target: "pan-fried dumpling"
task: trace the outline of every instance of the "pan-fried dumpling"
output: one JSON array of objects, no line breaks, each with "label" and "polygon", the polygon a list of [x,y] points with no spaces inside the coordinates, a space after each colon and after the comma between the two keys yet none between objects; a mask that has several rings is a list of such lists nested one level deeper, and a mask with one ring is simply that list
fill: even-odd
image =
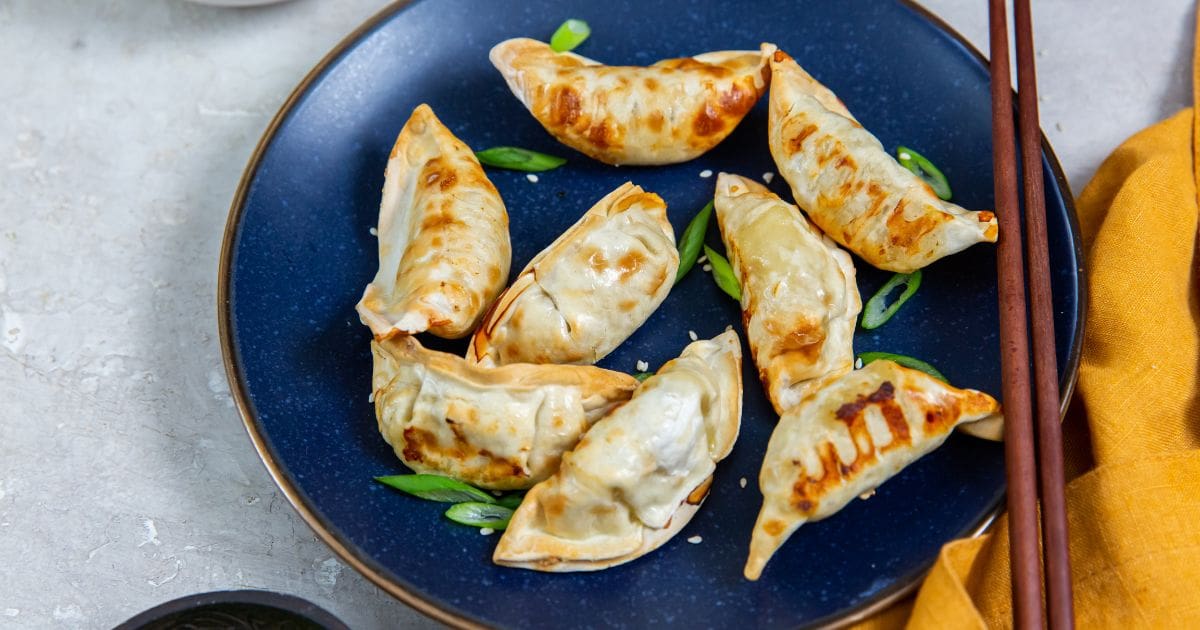
[{"label": "pan-fried dumpling", "polygon": [[723,140],[737,125],[765,91],[769,78],[766,66],[774,46],[764,43],[760,51],[726,51],[705,53],[694,57],[663,60],[648,67],[608,66],[569,52],[555,53],[547,44],[524,38],[506,40],[493,48],[489,57],[516,96],[551,135],[563,143],[597,160],[613,165],[661,165],[687,161],[701,155]]},{"label": "pan-fried dumpling", "polygon": [[858,496],[877,487],[911,463],[941,445],[956,425],[983,420],[999,412],[998,402],[982,392],[954,388],[922,372],[905,368],[891,361],[879,360],[839,378],[783,415],[770,438],[759,479],[764,502],[753,531],[749,556],[743,574],[755,581],[774,552],[805,522],[820,520],[834,514]]},{"label": "pan-fried dumpling", "polygon": [[379,269],[356,308],[360,317],[378,339],[393,334],[413,334],[426,331],[444,338],[461,338],[472,331],[489,304],[503,289],[512,262],[506,209],[495,187],[487,178],[473,152],[439,121],[429,106],[418,105],[399,134],[388,161],[378,222]]},{"label": "pan-fried dumpling", "polygon": [[714,206],[729,259],[742,288],[743,319],[752,354],[767,393],[778,414],[784,412],[827,381],[853,369],[852,337],[861,302],[855,282],[855,273],[850,256],[820,232],[797,209],[754,181],[722,172],[718,178]]},{"label": "pan-fried dumpling", "polygon": [[667,296],[673,284],[679,260],[665,204],[659,196],[627,182],[595,204],[582,218],[547,248],[534,257],[513,283],[497,300],[473,336],[466,358],[488,366],[523,362],[534,363],[592,364],[604,357],[641,326]]},{"label": "pan-fried dumpling", "polygon": [[795,201],[826,234],[874,266],[906,274],[979,242],[995,242],[998,234],[994,213],[969,211],[938,198],[929,185],[895,161],[874,135],[864,129],[832,92],[809,75],[787,53],[776,51],[771,60],[772,80],[769,101],[768,144],[779,171],[791,187]]},{"label": "pan-fried dumpling", "polygon": [[401,460],[416,472],[443,474],[486,489],[525,489],[553,474],[563,453],[575,445],[582,433],[612,408],[628,400],[639,383],[628,375],[588,366],[546,366],[522,364],[486,369],[471,365],[459,356],[424,349],[412,336],[397,336],[371,343],[374,357],[373,390],[379,430]]},{"label": "pan-fried dumpling", "polygon": [[564,455],[558,472],[532,489],[525,497],[495,549],[493,559],[497,564],[553,572],[598,570],[633,560],[661,546],[686,525],[708,493],[716,463],[728,455],[739,432],[741,411],[740,346],[736,333],[729,331],[713,339],[694,342],[676,359],[666,364],[640,387],[631,400],[595,424],[572,451]]}]

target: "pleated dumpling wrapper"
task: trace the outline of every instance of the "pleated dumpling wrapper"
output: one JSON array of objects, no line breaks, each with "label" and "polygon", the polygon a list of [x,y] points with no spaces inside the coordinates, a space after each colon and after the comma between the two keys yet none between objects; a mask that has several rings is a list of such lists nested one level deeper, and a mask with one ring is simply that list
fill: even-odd
[{"label": "pleated dumpling wrapper", "polygon": [[398,336],[372,343],[374,367],[372,384],[379,430],[401,460],[415,472],[441,474],[484,488],[502,490],[529,488],[557,470],[561,455],[575,445],[586,430],[614,407],[628,400],[639,383],[630,375],[589,366],[562,366],[519,364],[488,369],[471,365],[459,356],[424,349],[412,336]]},{"label": "pleated dumpling wrapper", "polygon": [[776,412],[781,414],[827,381],[853,369],[852,338],[861,303],[851,257],[811,224],[798,210],[755,181],[721,172],[718,177],[714,206],[729,260],[742,289],[743,321],[752,353],[762,381]]},{"label": "pleated dumpling wrapper", "polygon": [[770,557],[805,522],[820,520],[838,512],[856,497],[872,490],[913,462],[942,444],[956,426],[987,419],[999,413],[999,403],[980,391],[954,388],[920,371],[909,369],[887,360],[877,360],[834,381],[783,415],[769,440],[759,479],[764,501],[752,534],[749,556],[743,573],[749,580],[757,580]]},{"label": "pleated dumpling wrapper", "polygon": [[534,363],[593,364],[608,354],[640,327],[665,299],[673,284],[679,260],[672,229],[666,214],[666,205],[659,196],[627,182],[597,202],[583,217],[529,263],[510,287],[497,300],[472,337],[467,353],[468,360],[489,366],[523,362]]},{"label": "pleated dumpling wrapper", "polygon": [[473,330],[486,309],[505,286],[512,261],[506,207],[470,148],[453,135],[437,118],[427,104],[418,105],[399,134],[388,160],[378,221],[379,269],[356,307],[361,319],[378,339],[394,334],[413,334],[426,331],[444,338],[461,338]]},{"label": "pleated dumpling wrapper", "polygon": [[609,66],[569,52],[557,53],[546,44],[525,37],[503,41],[491,50],[490,58],[513,92],[550,134],[561,142],[597,160],[613,165],[662,165],[683,162],[698,157],[725,139],[763,94],[769,81],[768,60],[775,47],[764,43],[759,51],[726,51],[705,53],[694,57],[662,60],[648,67]]},{"label": "pleated dumpling wrapper", "polygon": [[496,564],[552,572],[599,570],[633,560],[661,546],[688,523],[709,491],[716,464],[730,453],[739,431],[741,410],[740,345],[736,333],[729,331],[712,339],[694,342],[640,386],[632,399],[595,424],[573,450],[564,456],[559,471],[529,491],[513,516],[492,556]]},{"label": "pleated dumpling wrapper", "polygon": [[768,143],[779,172],[791,187],[795,201],[825,233],[875,267],[906,274],[977,243],[997,241],[997,223],[991,211],[972,212],[939,198],[926,182],[899,164],[884,148],[877,138],[859,123],[832,91],[814,79],[783,51],[774,52],[771,63],[772,77],[769,100]]}]

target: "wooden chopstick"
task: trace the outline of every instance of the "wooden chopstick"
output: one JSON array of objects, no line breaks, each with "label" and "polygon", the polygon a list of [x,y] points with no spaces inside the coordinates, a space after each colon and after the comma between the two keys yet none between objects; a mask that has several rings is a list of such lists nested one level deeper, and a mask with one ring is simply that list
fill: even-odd
[{"label": "wooden chopstick", "polygon": [[1031,392],[1024,270],[1017,190],[1016,159],[1009,56],[1006,0],[989,0],[990,53],[995,208],[999,226],[997,274],[998,281],[1005,452],[1014,624],[1016,628],[1043,628],[1046,624],[1042,606],[1035,460],[1031,411]]},{"label": "wooden chopstick", "polygon": [[1026,257],[1029,274],[1029,291],[1036,391],[1037,450],[1042,507],[1041,518],[1048,615],[1051,630],[1065,630],[1074,627],[1074,622],[1065,501],[1065,486],[1054,322],[1051,293],[1037,89],[1030,0],[1014,0],[1014,25],[1017,63],[1019,127],[1024,182]]}]

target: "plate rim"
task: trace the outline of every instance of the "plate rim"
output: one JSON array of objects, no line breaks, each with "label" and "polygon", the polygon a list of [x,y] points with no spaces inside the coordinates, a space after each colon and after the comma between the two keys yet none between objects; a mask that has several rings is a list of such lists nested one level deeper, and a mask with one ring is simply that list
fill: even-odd
[{"label": "plate rim", "polygon": [[[425,597],[387,575],[390,571],[365,554],[361,558],[333,527],[320,516],[289,474],[276,463],[277,455],[267,442],[249,398],[233,341],[233,318],[230,295],[234,250],[251,183],[257,174],[267,149],[281,126],[319,78],[370,32],[419,0],[395,0],[375,13],[344,37],[309,70],[280,106],[255,146],[240,179],[228,212],[219,256],[216,300],[219,340],[225,374],[235,406],[252,445],[272,480],[298,515],[339,558],[385,592],[426,616],[456,628],[483,629],[488,625],[452,607]],[[1063,198],[1076,266],[1076,327],[1068,353],[1067,368],[1060,380],[1060,419],[1064,418],[1078,380],[1088,301],[1085,260],[1074,196],[1061,165],[1043,130],[1039,129],[1043,154]],[[832,629],[845,627],[875,614],[916,590],[935,561],[935,556],[924,569],[917,571],[906,581],[845,612],[815,620],[806,627]],[[971,42],[937,15],[914,0],[894,0],[901,6],[913,12],[947,35],[987,69],[991,63]],[[993,508],[965,535],[973,539],[989,530],[1005,505],[1005,494],[1000,493]]]}]

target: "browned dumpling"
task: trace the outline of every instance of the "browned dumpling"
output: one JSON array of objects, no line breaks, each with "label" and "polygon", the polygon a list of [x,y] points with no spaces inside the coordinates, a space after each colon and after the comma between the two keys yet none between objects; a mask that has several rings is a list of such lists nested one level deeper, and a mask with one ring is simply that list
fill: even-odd
[{"label": "browned dumpling", "polygon": [[505,285],[512,261],[506,207],[470,148],[458,139],[437,119],[429,105],[418,105],[399,134],[388,161],[378,222],[379,270],[356,307],[361,319],[378,339],[395,334],[413,334],[426,331],[446,339],[467,336]]},{"label": "browned dumpling", "polygon": [[595,367],[517,364],[493,368],[474,367],[459,356],[424,349],[412,336],[397,336],[371,343],[374,360],[372,385],[379,430],[401,460],[416,472],[441,474],[488,489],[525,489],[546,478],[557,469],[562,454],[574,446],[582,434],[608,411],[629,399],[638,384],[632,376]]},{"label": "browned dumpling", "polygon": [[997,225],[993,212],[973,212],[938,198],[930,186],[893,159],[875,136],[865,129],[828,88],[816,81],[783,51],[773,52],[768,131],[769,148],[783,178],[790,184],[795,201],[820,228],[834,240],[878,268],[903,273],[911,272],[977,243],[997,241]]},{"label": "browned dumpling", "polygon": [[752,534],[749,556],[743,572],[748,579],[757,580],[770,557],[805,522],[821,520],[836,513],[856,497],[876,488],[914,461],[941,445],[956,426],[993,419],[1000,410],[996,400],[979,391],[954,388],[920,371],[909,369],[887,360],[878,360],[837,379],[784,414],[771,435],[758,481],[764,502]]},{"label": "browned dumpling", "polygon": [[486,366],[520,363],[594,364],[635,332],[668,296],[678,268],[678,252],[662,198],[628,182],[599,200],[581,219],[532,260],[494,304],[472,337],[466,359]]},{"label": "browned dumpling", "polygon": [[489,57],[516,96],[551,134],[563,143],[602,162],[617,165],[659,165],[683,162],[700,156],[724,139],[737,125],[764,92],[769,80],[767,63],[774,46],[764,43],[760,51],[720,51],[685,58],[662,60],[648,67],[608,66],[569,52],[556,53],[546,43],[524,38],[506,40],[493,48]]},{"label": "browned dumpling", "polygon": [[755,181],[721,172],[718,177],[714,205],[721,232],[733,270],[742,288],[743,321],[755,364],[776,412],[781,414],[831,379],[851,370],[853,364],[852,339],[861,303],[850,256],[812,225],[795,206],[787,203]]}]

